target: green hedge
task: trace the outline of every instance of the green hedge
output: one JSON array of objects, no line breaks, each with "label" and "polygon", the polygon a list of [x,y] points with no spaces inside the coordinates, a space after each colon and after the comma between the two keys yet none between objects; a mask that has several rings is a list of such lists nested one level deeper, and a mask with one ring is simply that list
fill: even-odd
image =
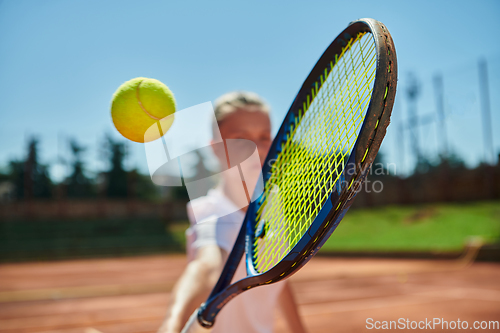
[{"label": "green hedge", "polygon": [[477,202],[473,203],[437,204],[417,206],[396,206],[368,209],[354,209],[349,211],[329,240],[325,244],[322,251],[416,251],[435,251],[440,252],[461,251],[468,238],[472,236],[479,236],[487,243],[494,243],[500,241],[500,202]]},{"label": "green hedge", "polygon": [[113,220],[51,221],[0,221],[0,261],[47,260],[105,256],[117,256],[152,253],[179,252],[184,252],[184,242],[183,228],[167,228],[165,223],[158,219],[141,220],[128,219]]}]

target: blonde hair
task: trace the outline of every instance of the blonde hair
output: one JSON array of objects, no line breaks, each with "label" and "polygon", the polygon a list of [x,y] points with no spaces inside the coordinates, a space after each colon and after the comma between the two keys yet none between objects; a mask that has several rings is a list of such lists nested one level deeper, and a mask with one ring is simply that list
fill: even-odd
[{"label": "blonde hair", "polygon": [[[216,99],[214,107],[215,120],[212,126],[212,130],[214,137],[217,132],[217,126],[229,115],[240,109],[246,108],[250,106],[254,106],[258,107],[258,110],[267,114],[270,114],[270,105],[256,93],[245,91],[234,91],[225,94]],[[250,111],[255,108],[249,108]]]}]

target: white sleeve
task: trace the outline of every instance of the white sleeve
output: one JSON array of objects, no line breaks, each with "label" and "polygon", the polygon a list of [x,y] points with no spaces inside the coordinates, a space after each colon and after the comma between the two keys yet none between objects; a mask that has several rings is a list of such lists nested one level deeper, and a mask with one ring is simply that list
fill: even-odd
[{"label": "white sleeve", "polygon": [[217,233],[217,229],[218,220],[217,215],[213,214],[207,216],[201,220],[196,221],[192,210],[191,203],[188,203],[187,208],[188,217],[190,222],[190,227],[186,231],[188,261],[194,260],[197,250],[204,246],[211,245],[217,245],[225,249],[223,246],[223,242]]},{"label": "white sleeve", "polygon": [[191,245],[192,250],[196,251],[198,249],[204,246],[211,245],[216,245],[218,246],[227,252],[230,252],[234,244],[239,228],[237,224],[227,222],[226,219],[213,216],[195,224],[190,227],[190,232],[194,236]]},{"label": "white sleeve", "polygon": [[186,231],[187,241],[187,251],[189,260],[193,259],[198,249],[204,246],[211,245],[216,245],[227,252],[230,252],[233,246],[240,228],[241,223],[237,223],[238,219],[235,220],[235,216],[232,214],[220,217],[215,214],[211,214],[199,221],[195,220],[189,204],[188,205],[188,218],[189,216],[191,227]]},{"label": "white sleeve", "polygon": [[191,228],[195,236],[195,239],[193,243],[193,248],[198,249],[204,246],[211,245],[219,245],[217,230],[217,224],[218,220],[217,217],[210,217],[201,221],[191,226]]}]

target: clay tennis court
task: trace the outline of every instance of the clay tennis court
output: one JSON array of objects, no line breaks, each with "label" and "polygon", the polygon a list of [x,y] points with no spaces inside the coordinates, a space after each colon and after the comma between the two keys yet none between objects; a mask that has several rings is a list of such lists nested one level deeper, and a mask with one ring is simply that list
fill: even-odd
[{"label": "clay tennis court", "polygon": [[[417,321],[438,318],[448,321],[467,321],[470,326],[476,321],[500,321],[500,263],[479,263],[467,264],[458,260],[349,259],[317,257],[301,271],[291,278],[292,286],[296,293],[301,313],[310,332],[350,332],[373,331],[366,328],[366,318],[381,321],[396,321],[401,318]],[[106,333],[137,333],[156,332],[164,314],[172,287],[186,263],[185,256],[164,255],[111,259],[78,260],[55,262],[6,264],[0,265],[0,333],[38,332],[50,333],[93,333],[97,330]],[[286,325],[277,314],[278,332],[287,332]],[[441,332],[441,325],[435,328]]]}]

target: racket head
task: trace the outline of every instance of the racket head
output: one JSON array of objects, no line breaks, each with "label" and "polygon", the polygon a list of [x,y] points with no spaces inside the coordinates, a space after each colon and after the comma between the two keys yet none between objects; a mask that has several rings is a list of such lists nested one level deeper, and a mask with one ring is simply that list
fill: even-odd
[{"label": "racket head", "polygon": [[[382,23],[372,19],[360,19],[350,23],[348,27],[337,36],[320,58],[303,84],[291,106],[273,142],[263,167],[264,190],[261,196],[249,205],[238,240],[216,287],[207,301],[198,311],[198,320],[204,327],[210,327],[221,308],[240,293],[254,287],[277,282],[292,275],[313,257],[332,233],[351,205],[375,158],[388,126],[396,92],[397,74],[396,52],[392,38],[387,29]],[[229,285],[232,276],[223,276],[226,270],[233,273],[241,258],[244,247],[248,277]],[[310,169],[297,169],[295,162]],[[287,174],[292,170],[296,171],[296,175]]]},{"label": "racket head", "polygon": [[[377,153],[389,122],[396,91],[397,75],[397,64],[394,44],[386,27],[374,19],[361,19],[351,23],[329,46],[308,76],[296,97],[272,145],[263,167],[264,191],[260,198],[250,205],[246,220],[247,225],[246,260],[248,273],[253,276],[266,275],[268,279],[263,283],[272,283],[293,274],[317,252],[334,230],[352,203]],[[324,114],[325,107],[329,114]],[[316,146],[310,145],[314,140]]]}]

